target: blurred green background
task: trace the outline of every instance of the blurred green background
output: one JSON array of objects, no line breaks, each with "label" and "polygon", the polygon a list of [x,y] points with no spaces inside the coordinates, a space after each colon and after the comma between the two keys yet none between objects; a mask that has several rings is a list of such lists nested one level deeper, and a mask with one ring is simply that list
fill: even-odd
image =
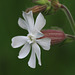
[{"label": "blurred green background", "polygon": [[[17,35],[26,35],[27,33],[27,31],[22,29],[19,27],[17,21],[18,23],[18,18],[21,17],[22,17],[22,11],[23,11],[27,8],[34,6],[34,3],[32,3],[32,0],[0,0],[0,75],[75,75],[75,41],[71,43],[69,43],[62,45],[58,44],[58,45],[51,46],[51,47],[50,51],[45,51],[42,49],[41,48],[42,54],[42,66],[40,67],[37,62],[37,67],[34,69],[30,69],[32,68],[28,67],[27,63],[29,59],[30,55],[28,55],[25,59],[19,60],[17,57],[19,52],[21,48],[13,49],[11,46],[11,38]],[[53,15],[51,15],[45,16],[46,20],[47,20],[47,24],[46,24],[45,28],[48,29],[52,26],[56,26],[61,27],[64,31],[64,32],[69,34],[73,34],[71,29],[70,26],[70,25],[64,13],[60,10],[58,12]],[[75,0],[60,0],[60,2],[68,7],[71,12],[74,19],[75,21]]]}]

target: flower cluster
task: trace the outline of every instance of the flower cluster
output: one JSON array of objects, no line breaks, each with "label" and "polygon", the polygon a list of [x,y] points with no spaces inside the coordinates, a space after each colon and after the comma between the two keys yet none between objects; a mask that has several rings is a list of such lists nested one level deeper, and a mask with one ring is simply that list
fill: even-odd
[{"label": "flower cluster", "polygon": [[[30,58],[28,62],[28,66],[32,67],[30,68],[35,68],[36,66],[36,56],[38,60],[38,63],[41,67],[41,50],[39,46],[39,45],[45,50],[50,50],[50,45],[57,44],[67,39],[71,41],[74,40],[75,40],[75,36],[69,35],[70,34],[65,34],[63,31],[59,30],[43,30],[41,29],[45,26],[46,22],[45,18],[44,17],[40,12],[44,12],[44,14],[51,14],[57,11],[59,8],[64,10],[66,14],[71,25],[72,29],[75,35],[75,23],[70,12],[69,11],[66,6],[60,3],[59,4],[59,0],[35,0],[33,1],[37,4],[39,4],[35,6],[27,9],[25,13],[24,11],[23,14],[22,13],[24,20],[21,18],[19,18],[18,23],[21,28],[27,30],[28,32],[27,36],[16,36],[12,38],[12,42],[11,45],[13,48],[17,48],[21,46],[23,46],[20,51],[19,54],[18,58],[21,59],[25,58],[30,52],[31,49],[31,54]],[[34,23],[33,13],[39,13],[39,14],[36,19],[36,22]]]}]

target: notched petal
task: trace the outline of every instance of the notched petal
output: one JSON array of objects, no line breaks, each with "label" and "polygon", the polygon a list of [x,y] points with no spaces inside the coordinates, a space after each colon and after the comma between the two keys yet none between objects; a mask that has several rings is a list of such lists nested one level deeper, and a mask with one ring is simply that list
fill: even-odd
[{"label": "notched petal", "polygon": [[35,24],[35,28],[40,31],[45,25],[46,23],[46,21],[44,17],[40,12],[39,15],[37,17]]},{"label": "notched petal", "polygon": [[12,40],[11,46],[14,48],[17,48],[25,44],[27,39],[27,37],[23,36],[15,36],[17,37],[13,37]]},{"label": "notched petal", "polygon": [[28,30],[28,27],[26,21],[22,20],[24,19],[19,18],[18,21],[18,25],[22,28]]},{"label": "notched petal", "polygon": [[30,29],[30,31],[32,31],[34,27],[34,20],[32,11],[31,11],[27,13],[25,12],[23,12],[23,16],[25,20],[28,24],[28,26]]},{"label": "notched petal", "polygon": [[50,38],[46,38],[42,39],[38,39],[37,42],[42,48],[46,50],[50,50],[51,40]]},{"label": "notched petal", "polygon": [[32,49],[32,52],[30,58],[28,62],[28,66],[32,67],[30,68],[35,68],[36,66],[36,60],[35,53]]},{"label": "notched petal", "polygon": [[41,52],[40,48],[37,43],[35,43],[32,45],[32,49],[35,53],[37,57],[39,65],[41,66]]},{"label": "notched petal", "polygon": [[29,53],[30,51],[30,46],[27,42],[20,51],[19,54],[18,58],[21,59],[25,58]]}]

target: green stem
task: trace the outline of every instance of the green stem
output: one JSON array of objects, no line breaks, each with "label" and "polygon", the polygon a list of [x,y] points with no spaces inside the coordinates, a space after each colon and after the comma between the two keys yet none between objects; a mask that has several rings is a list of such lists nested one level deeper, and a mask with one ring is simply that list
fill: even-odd
[{"label": "green stem", "polygon": [[70,12],[66,6],[65,5],[61,5],[60,9],[61,7],[62,9],[65,13],[70,23],[72,30],[75,36],[75,23],[73,18]]}]

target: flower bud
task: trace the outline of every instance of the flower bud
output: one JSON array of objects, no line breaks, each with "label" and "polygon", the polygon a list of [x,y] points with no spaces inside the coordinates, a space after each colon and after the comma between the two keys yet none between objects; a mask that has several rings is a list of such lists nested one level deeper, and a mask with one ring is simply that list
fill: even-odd
[{"label": "flower bud", "polygon": [[46,7],[45,11],[46,15],[51,8],[51,0],[34,0],[34,4],[35,3],[39,5],[45,5]]},{"label": "flower bud", "polygon": [[33,2],[39,5],[46,5],[45,13],[47,14],[51,14],[57,11],[61,6],[61,5],[58,0],[34,0]]},{"label": "flower bud", "polygon": [[65,40],[66,38],[66,36],[64,32],[59,30],[42,30],[41,32],[45,35],[41,38],[50,38],[51,39],[51,43],[52,45],[57,44]]},{"label": "flower bud", "polygon": [[75,40],[75,36],[69,34],[65,34],[63,31],[59,30],[44,30],[40,31],[44,34],[44,36],[38,39],[46,38],[50,38],[51,39],[51,43],[52,45],[60,43],[64,41],[64,43],[74,42],[73,41]]},{"label": "flower bud", "polygon": [[61,7],[61,5],[58,0],[51,0],[52,7],[52,11],[55,12]]},{"label": "flower bud", "polygon": [[36,6],[26,9],[25,13],[26,12],[32,11],[33,13],[37,13],[45,11],[46,7],[46,5],[36,5]]}]

